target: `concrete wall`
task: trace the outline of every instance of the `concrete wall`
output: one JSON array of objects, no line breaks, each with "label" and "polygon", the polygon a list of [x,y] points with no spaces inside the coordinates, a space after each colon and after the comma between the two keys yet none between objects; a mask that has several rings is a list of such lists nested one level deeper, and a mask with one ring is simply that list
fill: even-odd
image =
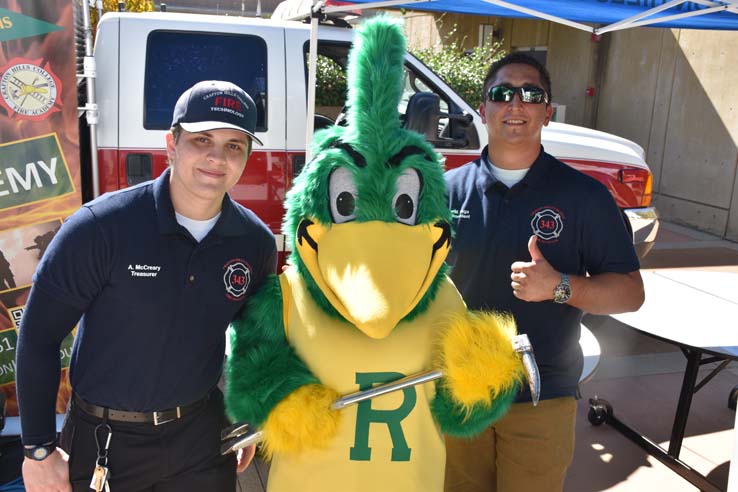
[{"label": "concrete wall", "polygon": [[596,59],[595,53],[599,46],[592,42],[589,34],[582,31],[551,23],[551,32],[547,65],[552,81],[553,102],[566,105],[566,123],[589,126],[594,109],[592,97],[586,95],[587,87],[595,87]]},{"label": "concrete wall", "polygon": [[442,44],[443,37],[438,24],[435,20],[434,16],[430,14],[410,12],[402,17],[405,23],[405,33],[407,40],[408,47],[412,49],[433,47]]},{"label": "concrete wall", "polygon": [[499,35],[502,31],[505,20],[497,18],[446,13],[447,14],[433,14],[418,12],[408,12],[403,17],[405,24],[405,31],[407,38],[408,46],[412,48],[427,48],[441,45],[451,40],[459,42],[464,49],[468,49],[478,45],[479,35],[479,26],[483,24],[491,24],[495,26],[495,30]]},{"label": "concrete wall", "polygon": [[514,48],[540,46],[548,46],[551,26],[549,22],[527,19],[511,19],[505,23],[507,28],[504,37],[510,48]]},{"label": "concrete wall", "polygon": [[685,224],[734,240],[738,240],[738,184],[735,179],[738,168],[738,104],[735,87],[738,76],[738,33],[730,32],[643,29],[612,33],[598,111],[597,128],[624,136],[643,146],[654,175],[654,189],[657,207],[665,219]]}]

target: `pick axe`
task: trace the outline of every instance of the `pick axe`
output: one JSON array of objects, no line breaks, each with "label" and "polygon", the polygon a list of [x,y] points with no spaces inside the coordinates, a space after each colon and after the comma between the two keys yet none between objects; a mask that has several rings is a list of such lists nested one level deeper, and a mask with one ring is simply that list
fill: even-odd
[{"label": "pick axe", "polygon": [[[331,409],[337,410],[386,394],[398,391],[413,386],[437,380],[443,376],[442,370],[431,370],[413,375],[394,381],[343,396],[331,404]],[[244,422],[239,422],[223,430],[221,434],[221,454],[224,455],[254,444],[261,442],[264,436],[263,431],[259,430]],[[521,353],[525,370],[531,393],[534,406],[538,404],[540,393],[540,376],[529,339],[525,333],[512,338],[512,344],[515,351]]]}]

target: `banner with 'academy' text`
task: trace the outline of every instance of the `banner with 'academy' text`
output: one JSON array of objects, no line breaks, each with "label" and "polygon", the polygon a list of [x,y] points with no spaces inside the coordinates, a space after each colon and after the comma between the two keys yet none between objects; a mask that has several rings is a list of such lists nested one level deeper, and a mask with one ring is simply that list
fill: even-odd
[{"label": "banner with 'academy' text", "polygon": [[[6,415],[17,416],[17,403],[15,397],[15,349],[20,321],[32,281],[32,277],[41,257],[65,218],[81,206],[74,21],[72,0],[37,1],[27,0],[0,0],[0,387],[7,397]],[[71,351],[72,335],[63,342],[60,355],[63,369],[56,411],[63,414],[70,392],[67,375]]]}]

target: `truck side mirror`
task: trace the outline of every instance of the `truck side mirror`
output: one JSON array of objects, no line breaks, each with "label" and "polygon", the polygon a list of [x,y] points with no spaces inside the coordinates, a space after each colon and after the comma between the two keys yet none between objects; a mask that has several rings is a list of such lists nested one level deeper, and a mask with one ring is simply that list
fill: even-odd
[{"label": "truck side mirror", "polygon": [[403,126],[407,129],[421,133],[432,145],[440,147],[468,147],[470,138],[462,131],[461,135],[454,138],[450,138],[439,135],[439,120],[446,117],[449,121],[449,125],[453,121],[458,121],[467,127],[474,121],[470,114],[451,114],[440,112],[440,96],[434,93],[426,92],[418,92],[411,96],[407,105]]}]

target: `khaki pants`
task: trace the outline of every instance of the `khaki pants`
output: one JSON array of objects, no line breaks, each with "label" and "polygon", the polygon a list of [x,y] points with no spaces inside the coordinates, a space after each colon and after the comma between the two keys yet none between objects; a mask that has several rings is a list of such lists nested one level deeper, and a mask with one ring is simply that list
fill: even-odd
[{"label": "khaki pants", "polygon": [[572,397],[541,401],[536,408],[530,403],[520,403],[512,405],[509,412],[499,421],[472,440],[446,437],[447,457],[445,487],[445,492],[562,492],[566,472],[573,456],[576,410],[576,400]]}]

